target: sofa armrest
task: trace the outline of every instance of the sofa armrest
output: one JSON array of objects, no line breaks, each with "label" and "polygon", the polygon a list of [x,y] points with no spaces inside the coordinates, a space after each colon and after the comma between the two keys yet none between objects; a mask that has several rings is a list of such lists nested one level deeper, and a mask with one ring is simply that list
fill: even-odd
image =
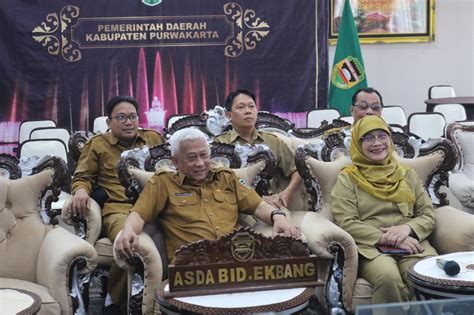
[{"label": "sofa armrest", "polygon": [[71,198],[65,202],[61,211],[61,215],[63,222],[69,225],[74,226],[75,234],[79,236],[84,239],[91,244],[94,245],[99,238],[101,232],[102,224],[101,209],[98,203],[94,199],[90,198],[91,204],[90,209],[86,213],[85,217],[82,219],[77,219],[72,217],[69,208],[72,199]]},{"label": "sofa armrest", "polygon": [[470,251],[474,251],[474,215],[462,211],[449,206],[446,206],[435,209],[436,223],[434,231],[429,239],[439,254],[443,254],[455,252]]},{"label": "sofa armrest", "polygon": [[[299,224],[302,232],[306,237],[308,245],[312,252],[322,259],[321,264],[322,269],[318,267],[319,278],[327,284],[335,263],[342,269],[342,303],[347,306],[352,305],[352,297],[358,273],[358,253],[356,245],[352,237],[345,231],[329,220],[324,215],[314,212],[297,211],[292,213],[294,222]],[[333,261],[337,252],[338,261]],[[330,260],[329,262],[323,260]]]},{"label": "sofa armrest", "polygon": [[[161,257],[153,241],[149,235],[144,232],[138,235],[138,246],[135,252],[136,256],[141,262],[143,265],[143,286],[142,313],[145,314],[153,313],[155,301],[155,292],[161,284],[163,275],[163,267]],[[129,285],[133,278],[134,272],[136,268],[123,259],[119,258],[116,254],[114,249],[114,258],[118,266],[128,270]],[[116,236],[116,240],[120,237],[121,232]],[[134,295],[133,289],[131,294]]]},{"label": "sofa armrest", "polygon": [[92,245],[69,232],[61,227],[57,226],[49,231],[43,241],[38,255],[37,266],[37,276],[38,284],[45,286],[50,290],[51,294],[59,303],[62,310],[71,308],[70,297],[69,297],[74,279],[72,279],[74,267],[77,267],[77,271],[79,275],[90,273],[96,268],[98,256]]}]

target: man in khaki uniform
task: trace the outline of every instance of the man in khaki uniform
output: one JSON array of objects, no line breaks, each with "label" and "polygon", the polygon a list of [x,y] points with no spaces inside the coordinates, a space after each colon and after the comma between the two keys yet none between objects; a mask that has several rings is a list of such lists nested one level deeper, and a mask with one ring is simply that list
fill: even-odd
[{"label": "man in khaki uniform", "polygon": [[360,119],[364,117],[372,115],[381,116],[383,108],[383,100],[381,94],[377,90],[373,88],[368,87],[366,88],[362,88],[355,92],[352,98],[352,104],[350,109],[351,113],[354,118],[354,124]]},{"label": "man in khaki uniform", "polygon": [[[151,147],[163,143],[164,139],[159,133],[153,130],[138,130],[138,103],[132,96],[116,96],[111,98],[107,104],[108,119],[107,124],[111,131],[94,136],[86,143],[81,153],[71,186],[72,200],[70,208],[72,215],[83,216],[90,206],[91,193],[101,191],[105,202],[102,206],[102,234],[113,241],[120,230],[132,204],[126,203],[125,188],[120,184],[117,174],[117,165],[122,151],[138,148],[147,145]],[[126,273],[113,262],[111,267],[108,288],[113,304],[118,305],[126,302]]]},{"label": "man in khaki uniform", "polygon": [[273,234],[283,233],[295,237],[300,237],[299,228],[290,223],[286,218],[284,212],[263,201],[253,189],[241,179],[239,179],[231,169],[224,167],[211,169],[210,164],[209,148],[205,136],[199,129],[187,128],[175,132],[170,139],[172,159],[178,171],[174,172],[157,172],[147,183],[127,218],[121,236],[115,241],[115,252],[121,257],[131,257],[138,241],[137,235],[141,233],[145,223],[159,221],[164,231],[168,257],[172,262],[176,250],[181,246],[203,239],[215,239],[232,231],[237,227],[238,212],[254,215],[268,224],[273,224]]},{"label": "man in khaki uniform", "polygon": [[250,92],[246,90],[237,90],[230,93],[225,102],[226,115],[231,121],[233,129],[215,138],[215,141],[223,143],[232,144],[238,143],[242,145],[247,144],[253,145],[258,144],[265,144],[275,153],[277,160],[277,166],[283,177],[291,179],[285,189],[277,194],[283,206],[288,207],[291,198],[301,182],[301,178],[296,169],[295,162],[295,153],[291,148],[275,135],[268,132],[257,130],[255,126],[257,118],[257,110],[255,100],[255,96]]},{"label": "man in khaki uniform", "polygon": [[351,125],[340,128],[333,128],[325,132],[322,138],[323,140],[333,133],[337,133],[343,130],[350,132],[350,130],[356,122],[364,117],[373,115],[377,116],[381,116],[383,109],[383,99],[380,93],[376,89],[369,87],[365,88],[362,88],[358,90],[353,94],[352,99],[352,103],[350,109],[351,115],[353,116],[354,120],[353,124]]}]

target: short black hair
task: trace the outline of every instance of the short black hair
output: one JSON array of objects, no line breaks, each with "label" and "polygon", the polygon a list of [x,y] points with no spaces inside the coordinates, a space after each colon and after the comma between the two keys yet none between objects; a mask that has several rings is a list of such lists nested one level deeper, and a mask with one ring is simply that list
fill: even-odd
[{"label": "short black hair", "polygon": [[126,95],[116,95],[118,96],[114,96],[107,102],[106,107],[108,117],[111,118],[112,112],[116,105],[122,102],[126,102],[132,104],[135,108],[138,114],[139,108],[139,106],[137,101],[134,97]]},{"label": "short black hair", "polygon": [[234,98],[241,94],[243,94],[247,95],[252,98],[253,101],[256,102],[256,99],[254,94],[248,90],[244,89],[237,89],[229,94],[226,99],[224,106],[227,111],[229,112],[231,111]]},{"label": "short black hair", "polygon": [[379,98],[380,100],[380,105],[383,106],[384,106],[383,101],[383,99],[381,95],[376,89],[369,87],[365,87],[358,90],[353,94],[352,99],[352,106],[356,106],[355,105],[357,98],[357,96],[362,92],[368,93],[371,94],[375,93]]}]

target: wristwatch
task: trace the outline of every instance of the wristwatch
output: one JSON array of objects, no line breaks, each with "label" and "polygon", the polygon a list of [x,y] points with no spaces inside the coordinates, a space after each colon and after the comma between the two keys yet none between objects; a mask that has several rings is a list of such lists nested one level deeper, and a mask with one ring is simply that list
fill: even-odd
[{"label": "wristwatch", "polygon": [[274,218],[273,220],[274,215],[282,215],[286,217],[286,214],[283,210],[279,209],[274,209],[271,213],[271,217],[270,215],[272,225],[274,225]]}]

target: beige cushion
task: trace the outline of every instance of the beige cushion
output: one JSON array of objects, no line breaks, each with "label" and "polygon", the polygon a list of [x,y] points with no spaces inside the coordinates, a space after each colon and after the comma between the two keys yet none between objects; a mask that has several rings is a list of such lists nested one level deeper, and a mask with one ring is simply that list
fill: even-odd
[{"label": "beige cushion", "polygon": [[130,175],[132,175],[135,180],[142,186],[144,186],[153,175],[155,173],[151,172],[142,170],[134,168],[129,168],[128,171]]},{"label": "beige cushion", "polygon": [[395,158],[402,164],[410,166],[415,170],[419,177],[422,182],[426,184],[426,181],[431,173],[439,167],[443,161],[445,157],[443,151],[439,150],[431,154],[424,156],[418,157],[413,159],[405,158],[400,157],[398,154],[394,154]]},{"label": "beige cushion", "polygon": [[466,164],[470,164],[473,165],[474,163],[474,132],[470,132],[466,131],[464,133],[462,130],[458,130],[455,134],[455,143],[460,150]]},{"label": "beige cushion", "polygon": [[[446,206],[435,209],[436,221],[435,229],[430,239],[433,245],[440,254],[453,253],[451,252],[474,251],[474,215],[462,211],[449,206]],[[454,228],[456,232],[452,232]]]},{"label": "beige cushion", "polygon": [[322,196],[323,203],[327,204],[331,204],[330,195],[331,191],[336,182],[339,173],[341,169],[351,163],[350,159],[345,156],[341,154],[335,160],[331,162],[327,162],[321,161],[311,157],[307,158],[306,162],[313,176],[317,178],[319,182]]},{"label": "beige cushion", "polygon": [[450,175],[450,189],[461,204],[463,206],[467,208],[466,210],[473,212],[474,210],[474,136],[474,131],[464,131],[461,129],[456,129],[454,135],[453,140],[459,151],[462,157],[462,162],[461,169]]},{"label": "beige cushion", "polygon": [[41,306],[40,310],[38,314],[43,315],[61,314],[60,307],[59,303],[53,298],[46,287],[30,282],[16,279],[8,278],[0,278],[0,287],[6,288],[19,289],[27,290],[36,294],[40,297],[41,301]]},{"label": "beige cushion", "polygon": [[41,191],[44,186],[50,182],[53,174],[52,170],[48,170],[35,175],[30,176],[15,180],[11,180],[0,178],[0,274],[2,277],[18,279],[27,281],[36,282],[36,261],[43,239],[50,228],[43,224],[38,212],[38,205],[41,195]]},{"label": "beige cushion", "polygon": [[465,173],[460,172],[451,174],[450,175],[449,181],[450,185],[450,189],[454,195],[459,201],[461,205],[467,208],[471,208],[474,212],[474,178],[469,178]]},{"label": "beige cushion", "polygon": [[260,161],[258,162],[239,169],[233,169],[233,170],[238,177],[245,180],[246,183],[251,186],[258,173],[265,167],[265,161]]}]

